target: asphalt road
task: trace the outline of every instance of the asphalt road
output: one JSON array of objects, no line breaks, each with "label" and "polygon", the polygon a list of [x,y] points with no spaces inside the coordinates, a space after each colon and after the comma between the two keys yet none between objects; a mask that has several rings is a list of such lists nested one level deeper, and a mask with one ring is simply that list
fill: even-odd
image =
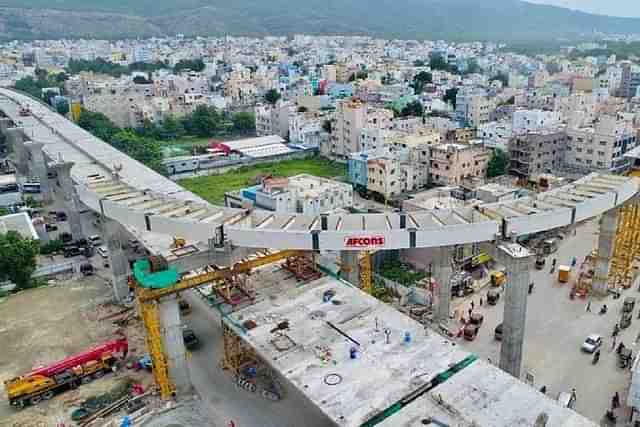
[{"label": "asphalt road", "polygon": [[[547,257],[547,266],[542,270],[531,270],[531,279],[535,284],[534,290],[528,299],[523,366],[522,373],[533,374],[535,387],[547,386],[547,394],[555,399],[559,392],[577,389],[576,411],[599,423],[615,392],[619,392],[624,402],[630,380],[630,372],[617,367],[616,353],[611,351],[612,340],[611,335],[615,324],[619,319],[624,296],[640,297],[640,293],[633,289],[626,290],[620,299],[615,300],[611,297],[601,299],[593,298],[591,306],[592,312],[586,312],[587,300],[577,298],[573,300],[569,299],[570,285],[557,283],[557,272],[551,276],[549,272],[552,258],[558,258],[558,264],[569,264],[574,256],[578,257],[578,265],[595,246],[597,238],[597,221],[592,221],[579,227],[576,235],[566,238],[560,245],[558,252]],[[500,343],[494,339],[494,329],[503,319],[503,297],[496,306],[478,307],[479,295],[474,295],[475,306],[484,314],[485,320],[475,341],[460,341],[461,345],[485,359],[490,358],[494,364],[499,360]],[[580,346],[588,334],[600,334],[604,340],[599,363],[593,366],[591,355],[581,352]],[[634,344],[640,322],[637,318],[640,302],[636,307],[632,324],[617,337],[631,347],[634,355],[639,347]],[[597,313],[604,303],[609,307],[608,313],[602,316]],[[486,302],[486,288],[482,293]],[[573,272],[572,281],[576,278]]]},{"label": "asphalt road", "polygon": [[274,402],[261,397],[259,393],[251,393],[235,386],[232,375],[220,368],[220,362],[223,350],[221,318],[217,310],[211,308],[194,292],[186,292],[183,297],[192,304],[192,312],[183,319],[192,328],[202,343],[201,348],[191,353],[189,361],[191,379],[194,386],[210,413],[213,427],[228,426],[230,421],[234,422],[236,427],[325,427],[333,425],[313,404],[296,391],[285,386],[285,398],[278,402]]}]

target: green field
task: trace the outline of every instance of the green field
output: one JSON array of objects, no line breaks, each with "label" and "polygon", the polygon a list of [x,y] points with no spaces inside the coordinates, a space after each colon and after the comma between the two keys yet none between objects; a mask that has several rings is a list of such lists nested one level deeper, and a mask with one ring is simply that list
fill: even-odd
[{"label": "green field", "polygon": [[258,164],[242,168],[220,175],[205,176],[180,180],[179,184],[203,198],[213,203],[220,204],[224,201],[224,192],[238,190],[256,184],[256,178],[270,174],[276,177],[288,177],[303,173],[329,178],[334,177],[341,177],[346,175],[346,166],[317,157],[307,159],[289,160],[276,163]]}]

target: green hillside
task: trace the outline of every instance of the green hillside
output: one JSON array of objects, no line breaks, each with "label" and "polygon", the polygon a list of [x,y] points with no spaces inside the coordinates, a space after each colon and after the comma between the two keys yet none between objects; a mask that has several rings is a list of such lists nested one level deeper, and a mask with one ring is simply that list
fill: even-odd
[{"label": "green hillside", "polygon": [[564,37],[570,38],[596,31],[622,33],[636,32],[640,25],[640,19],[604,17],[551,6],[536,5],[517,0],[242,0],[56,0],[29,0],[27,8],[24,0],[0,0],[0,37],[40,37],[47,36],[88,37],[120,37],[134,35],[144,36],[182,33],[188,35],[218,35],[223,34],[252,35],[309,33],[322,34],[357,34],[393,38],[399,38],[467,40],[549,40]]}]

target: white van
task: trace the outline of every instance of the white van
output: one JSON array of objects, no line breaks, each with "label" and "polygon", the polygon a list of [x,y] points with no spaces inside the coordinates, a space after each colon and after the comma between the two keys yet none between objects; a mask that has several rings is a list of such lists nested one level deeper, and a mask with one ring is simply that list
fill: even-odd
[{"label": "white van", "polygon": [[108,250],[105,246],[101,246],[97,248],[97,251],[100,256],[105,259],[108,258],[109,254]]}]

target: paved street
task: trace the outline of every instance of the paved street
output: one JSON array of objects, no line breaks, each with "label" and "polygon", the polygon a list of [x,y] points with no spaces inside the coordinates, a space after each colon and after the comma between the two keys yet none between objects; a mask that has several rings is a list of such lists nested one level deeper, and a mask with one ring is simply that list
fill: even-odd
[{"label": "paved street", "polygon": [[282,401],[274,402],[264,399],[257,393],[250,393],[236,386],[231,375],[221,369],[219,363],[223,350],[221,323],[219,312],[209,307],[198,295],[188,291],[184,296],[192,304],[192,313],[185,317],[184,321],[193,328],[203,344],[202,348],[192,353],[190,360],[191,380],[210,412],[212,421],[216,422],[212,427],[227,426],[232,419],[237,427],[316,427],[323,427],[333,425],[320,412],[316,407],[304,398],[298,392],[285,387],[285,397]]},{"label": "paved street", "polygon": [[[625,296],[640,297],[639,293],[634,289],[627,290],[620,299],[615,300],[611,297],[592,300],[592,313],[585,312],[587,301],[582,299],[569,300],[570,285],[557,283],[557,273],[549,274],[551,261],[555,256],[560,264],[569,264],[573,256],[578,257],[579,264],[597,243],[597,221],[592,221],[578,228],[577,235],[568,238],[561,242],[558,252],[549,256],[544,270],[531,270],[531,280],[535,282],[534,293],[528,297],[526,336],[524,351],[523,377],[526,372],[533,374],[536,388],[547,385],[547,394],[555,399],[560,392],[577,388],[577,411],[595,421],[600,421],[614,393],[618,390],[624,402],[630,378],[630,372],[617,367],[616,353],[611,351],[611,334],[615,323],[619,320],[621,307]],[[500,343],[493,338],[495,326],[503,320],[503,297],[497,306],[482,306],[481,311],[485,316],[485,321],[475,342],[458,341],[466,348],[495,363],[499,360]],[[593,333],[602,335],[604,339],[600,362],[594,366],[590,355],[580,351],[580,347],[586,336]],[[637,305],[632,325],[620,334],[618,342],[622,341],[635,352],[640,346],[633,345],[640,321],[635,318],[639,309]],[[609,308],[607,315],[601,316],[597,313],[604,302]],[[474,299],[477,309],[480,298],[476,295]],[[486,302],[486,289],[481,293]],[[575,277],[572,272],[572,283]]]}]

